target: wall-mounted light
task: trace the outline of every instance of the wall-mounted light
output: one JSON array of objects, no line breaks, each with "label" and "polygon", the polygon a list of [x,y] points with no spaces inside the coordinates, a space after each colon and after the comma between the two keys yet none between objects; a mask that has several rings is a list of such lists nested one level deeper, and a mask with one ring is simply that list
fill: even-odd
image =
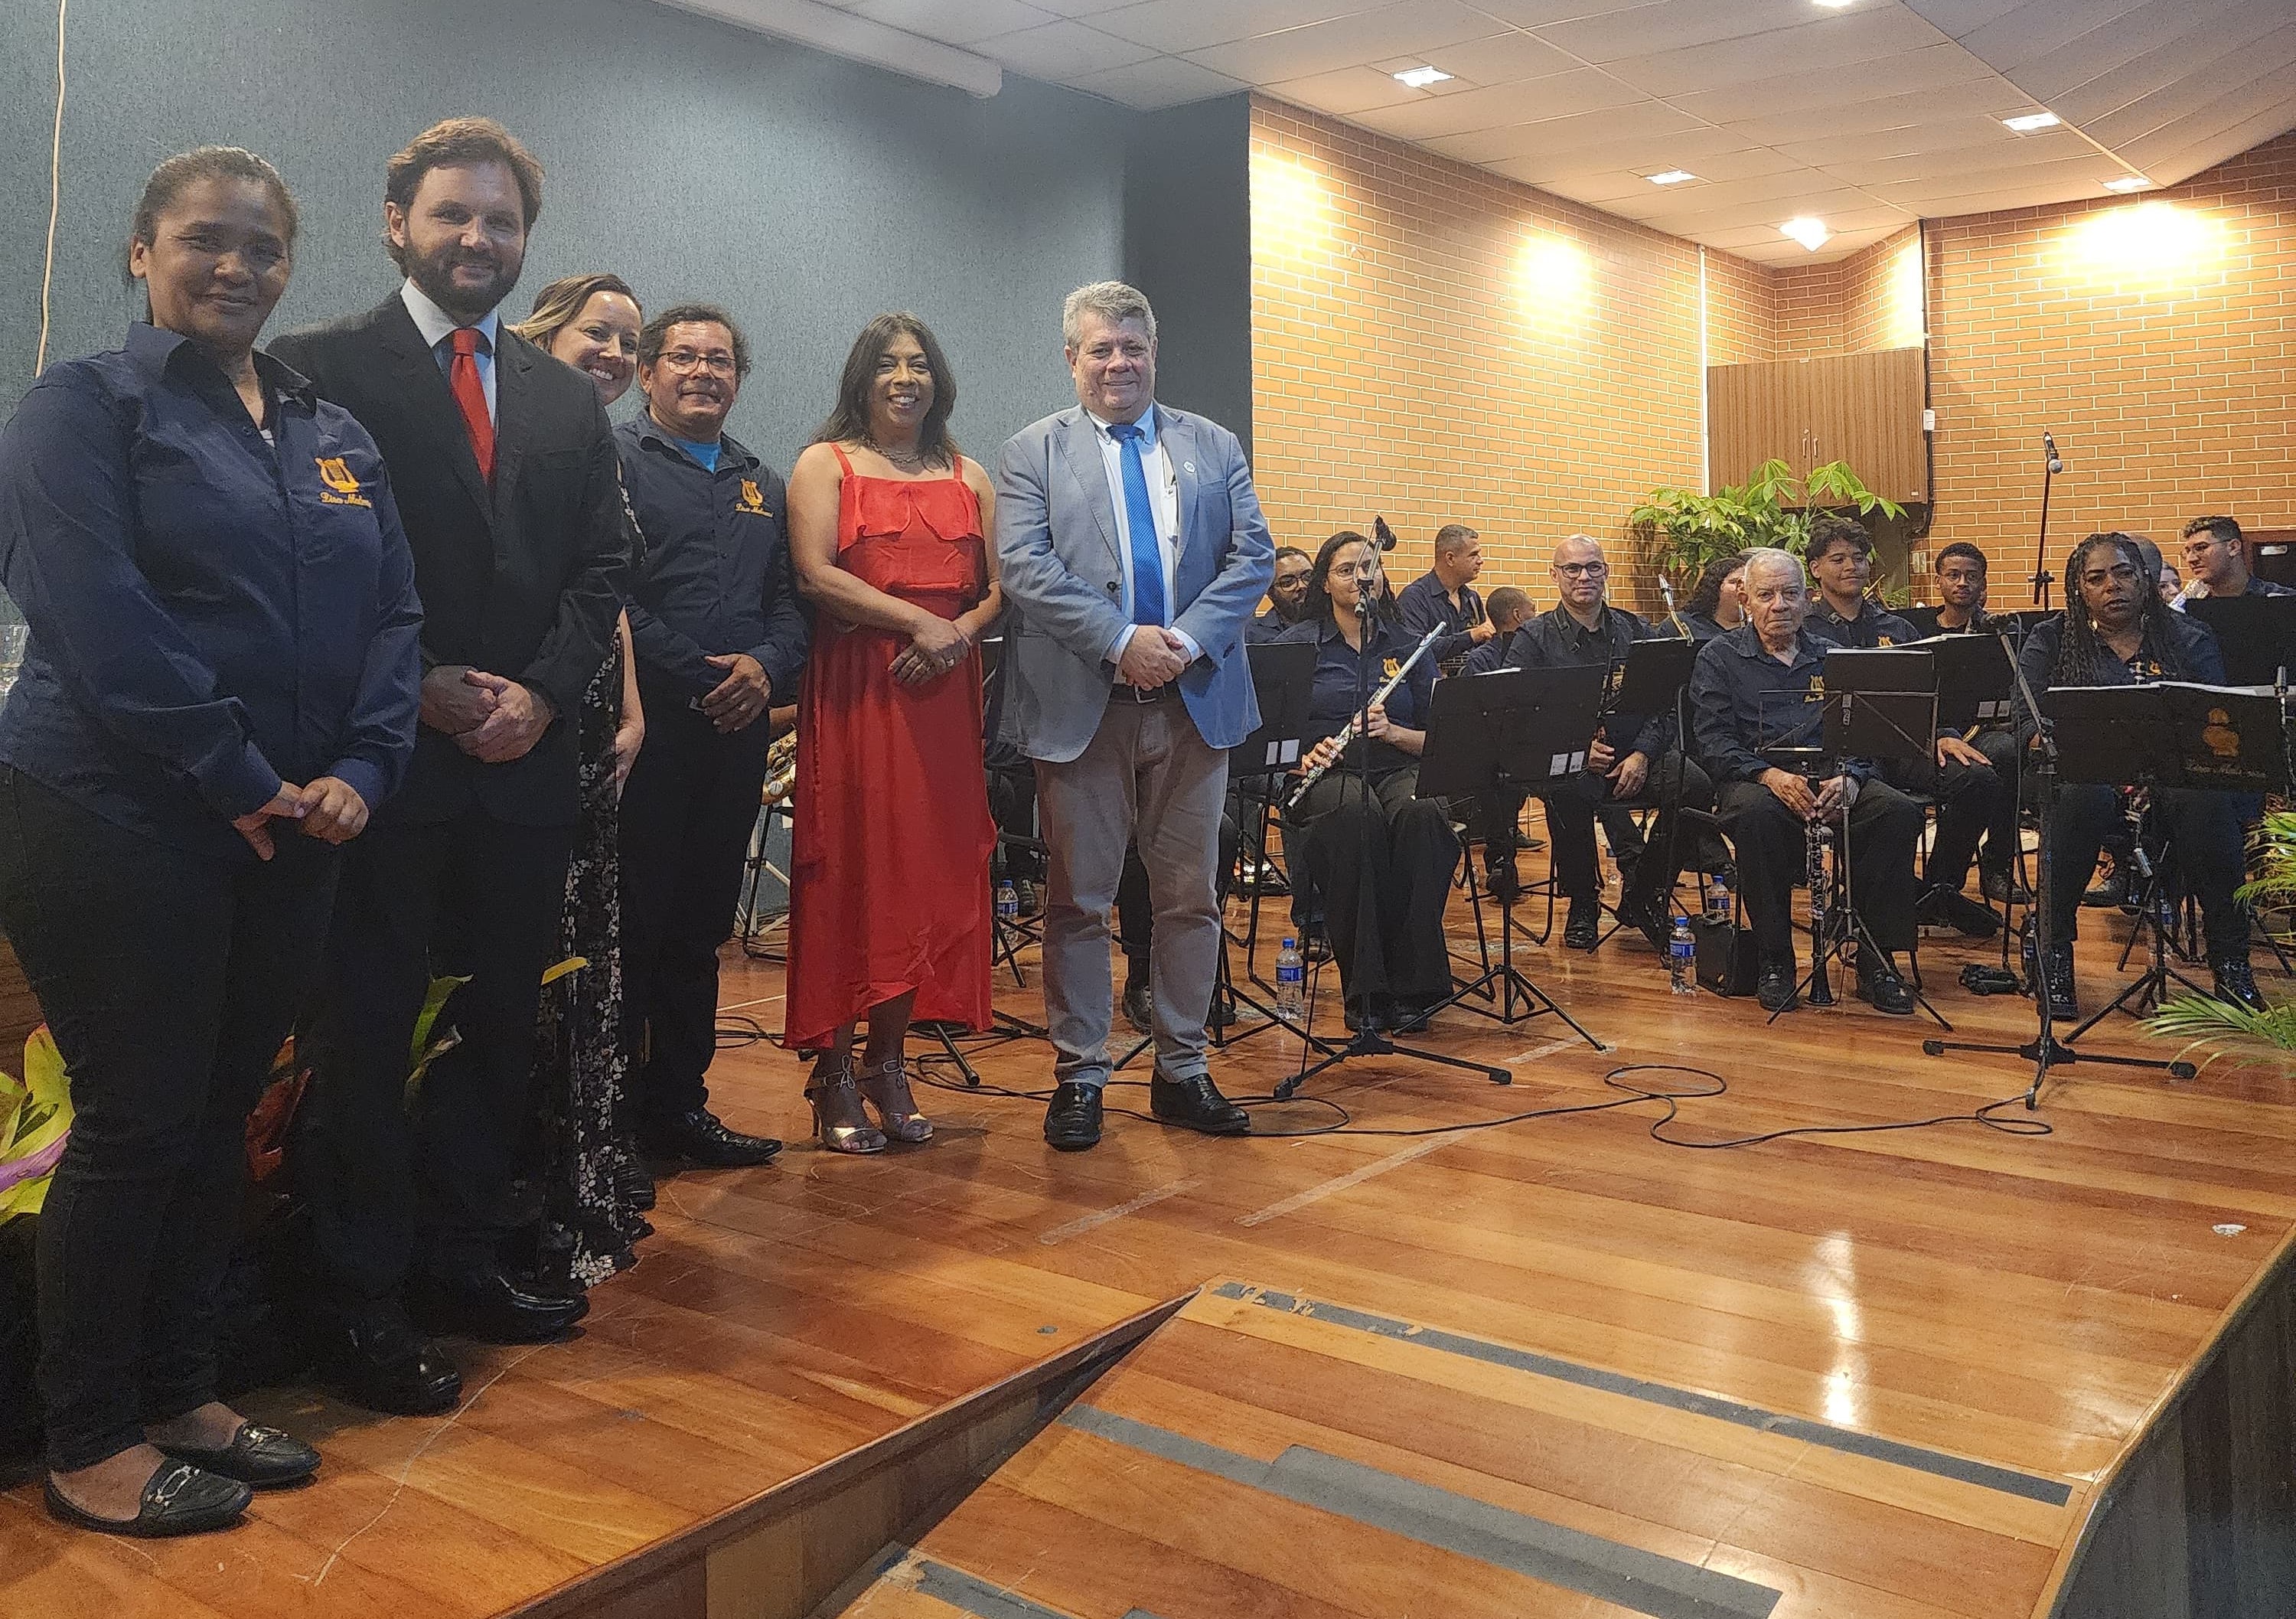
[{"label": "wall-mounted light", "polygon": [[1820,249],[1833,234],[1821,220],[1811,217],[1797,217],[1782,224],[1779,227],[1781,234],[1795,241],[1812,252]]},{"label": "wall-mounted light", "polygon": [[2063,238],[2067,268],[2087,281],[2104,280],[2128,288],[2196,284],[2222,275],[2228,233],[2222,220],[2212,215],[2161,199],[2104,209],[2081,218]]},{"label": "wall-mounted light", "polygon": [[1393,73],[1392,77],[1400,83],[1414,89],[1423,89],[1439,82],[1450,80],[1454,76],[1431,65],[1423,65]]}]

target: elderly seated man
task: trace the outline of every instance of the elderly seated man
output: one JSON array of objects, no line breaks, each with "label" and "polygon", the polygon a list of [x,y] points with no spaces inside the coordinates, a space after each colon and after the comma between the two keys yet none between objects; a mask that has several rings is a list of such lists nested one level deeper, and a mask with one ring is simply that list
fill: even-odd
[{"label": "elderly seated man", "polygon": [[1914,851],[1924,818],[1917,805],[1881,780],[1869,760],[1829,760],[1817,780],[1777,763],[1775,750],[1813,748],[1822,737],[1823,662],[1831,643],[1804,628],[1810,609],[1801,563],[1783,549],[1761,548],[1749,552],[1742,588],[1746,621],[1701,647],[1690,688],[1695,752],[1717,786],[1718,814],[1736,851],[1742,896],[1750,916],[1759,955],[1759,998],[1774,1013],[1799,1002],[1791,901],[1794,880],[1806,869],[1808,823],[1824,817],[1847,842],[1851,888],[1864,927],[1857,960],[1858,994],[1882,1012],[1908,1015],[1916,1003],[1894,963],[1894,953],[1914,944]]}]

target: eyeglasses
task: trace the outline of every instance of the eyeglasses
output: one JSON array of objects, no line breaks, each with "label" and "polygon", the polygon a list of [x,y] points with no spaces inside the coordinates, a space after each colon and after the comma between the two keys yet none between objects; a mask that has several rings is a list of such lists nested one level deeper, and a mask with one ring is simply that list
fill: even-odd
[{"label": "eyeglasses", "polygon": [[1367,579],[1376,577],[1379,571],[1376,563],[1368,563],[1360,564],[1341,564],[1331,567],[1328,571],[1329,579],[1352,580]]},{"label": "eyeglasses", "polygon": [[681,348],[667,351],[660,356],[661,362],[680,372],[689,372],[703,367],[715,375],[730,377],[735,374],[737,367],[735,357],[728,351],[718,350],[704,354]]},{"label": "eyeglasses", "polygon": [[1554,571],[1562,576],[1575,578],[1581,577],[1596,578],[1607,575],[1610,566],[1604,562],[1554,563]]}]

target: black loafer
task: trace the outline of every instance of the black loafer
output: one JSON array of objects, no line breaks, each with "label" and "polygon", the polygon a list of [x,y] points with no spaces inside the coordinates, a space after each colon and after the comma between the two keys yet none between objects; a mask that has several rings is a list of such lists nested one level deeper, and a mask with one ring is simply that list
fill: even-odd
[{"label": "black loafer", "polygon": [[2256,984],[2249,960],[2243,957],[2226,957],[2212,962],[2213,992],[2216,999],[2258,1012],[2266,1011],[2268,1007]]},{"label": "black loafer", "polygon": [[1046,1113],[1044,1127],[1045,1140],[1057,1151],[1081,1151],[1097,1145],[1102,1135],[1103,1101],[1101,1088],[1077,1082],[1062,1082],[1056,1086]]},{"label": "black loafer", "polygon": [[63,1523],[98,1533],[136,1538],[165,1538],[206,1533],[229,1527],[239,1520],[251,1501],[252,1492],[247,1484],[172,1459],[156,1470],[143,1490],[136,1517],[125,1520],[106,1518],[85,1511],[66,1499],[50,1477],[44,1484],[45,1503],[50,1514]]},{"label": "black loafer", "polygon": [[1794,1009],[1800,1005],[1797,974],[1793,959],[1791,956],[1765,959],[1759,966],[1757,996],[1759,1004],[1767,1012],[1776,1013]]},{"label": "black loafer", "polygon": [[1878,1011],[1893,1015],[1909,1015],[1915,1010],[1915,1000],[1912,990],[1892,966],[1884,961],[1870,965],[1861,954],[1857,976],[1858,995]]},{"label": "black loafer", "polygon": [[277,1488],[302,1483],[317,1472],[322,1461],[318,1451],[277,1430],[250,1422],[243,1422],[228,1445],[221,1448],[199,1447],[154,1441],[155,1447],[169,1458],[256,1489]]},{"label": "black loafer", "polygon": [[439,1347],[414,1331],[403,1319],[370,1318],[339,1327],[317,1345],[326,1381],[355,1404],[387,1415],[413,1416],[439,1415],[453,1409],[461,1397],[462,1377],[453,1361]]},{"label": "black loafer", "polygon": [[1601,908],[1598,901],[1574,900],[1570,901],[1563,935],[1565,948],[1591,952],[1597,949],[1600,940]]},{"label": "black loafer", "polygon": [[1144,978],[1128,980],[1122,997],[1122,1013],[1136,1032],[1145,1036],[1152,1032],[1153,1013],[1148,982]]},{"label": "black loafer", "polygon": [[649,1123],[642,1134],[642,1143],[647,1152],[660,1158],[678,1160],[697,1167],[712,1168],[755,1167],[766,1163],[781,1152],[783,1144],[776,1139],[749,1135],[731,1130],[705,1107]]},{"label": "black loafer", "polygon": [[1158,1121],[1213,1135],[1232,1136],[1248,1134],[1250,1127],[1248,1114],[1224,1097],[1208,1074],[1187,1080],[1172,1079],[1157,1071],[1152,1078],[1150,1090],[1151,1113]]},{"label": "black loafer", "polygon": [[559,1337],[588,1313],[587,1297],[548,1295],[523,1290],[499,1270],[447,1281],[431,1278],[410,1288],[410,1303],[418,1319],[436,1332],[502,1344],[547,1343]]}]

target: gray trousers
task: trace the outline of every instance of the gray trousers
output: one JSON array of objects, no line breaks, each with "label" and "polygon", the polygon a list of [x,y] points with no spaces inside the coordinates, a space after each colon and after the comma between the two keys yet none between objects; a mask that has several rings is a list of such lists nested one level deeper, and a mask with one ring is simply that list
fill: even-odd
[{"label": "gray trousers", "polygon": [[1073,761],[1036,761],[1041,831],[1048,854],[1042,963],[1048,1025],[1056,1053],[1055,1081],[1101,1087],[1111,1074],[1107,1045],[1113,1008],[1109,919],[1129,845],[1136,842],[1148,876],[1152,912],[1151,990],[1157,1070],[1171,1079],[1198,1079],[1207,1072],[1205,1029],[1220,946],[1220,914],[1215,895],[1220,816],[1226,786],[1226,752],[1206,744],[1177,693],[1145,704],[1116,692],[1090,744]]}]

